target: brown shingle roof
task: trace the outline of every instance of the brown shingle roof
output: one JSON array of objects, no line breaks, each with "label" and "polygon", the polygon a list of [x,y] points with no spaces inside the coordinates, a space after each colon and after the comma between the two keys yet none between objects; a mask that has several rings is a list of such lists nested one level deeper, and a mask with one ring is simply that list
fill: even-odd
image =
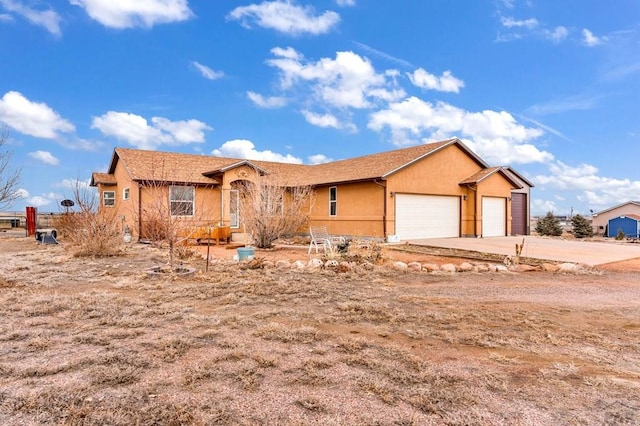
[{"label": "brown shingle roof", "polygon": [[448,140],[342,160],[316,165],[306,165],[220,157],[120,148],[116,148],[109,170],[110,174],[114,173],[117,162],[121,161],[132,178],[139,181],[154,180],[173,182],[189,182],[199,184],[219,184],[214,176],[231,168],[245,164],[252,165],[290,185],[318,185],[385,178],[417,161],[451,145],[456,144],[477,162],[480,167],[489,167],[486,163],[457,139]]},{"label": "brown shingle roof", "polygon": [[208,170],[215,167],[218,162],[221,166],[230,162],[226,159],[219,159],[211,156],[175,153],[121,148],[116,148],[114,157],[109,169],[109,173],[114,173],[117,161],[121,161],[133,180],[140,181],[163,181],[168,182],[205,184],[210,185],[219,183],[216,179],[202,175]]},{"label": "brown shingle roof", "polygon": [[93,172],[92,177],[90,185],[93,186],[97,186],[98,184],[109,185],[115,185],[118,183],[117,182],[114,175],[107,173],[103,173]]},{"label": "brown shingle roof", "polygon": [[463,185],[475,185],[479,183],[483,180],[496,173],[500,173],[511,183],[518,189],[522,188],[522,185],[516,181],[515,177],[507,170],[503,167],[488,167],[490,168],[483,169],[469,177],[465,179],[458,184]]}]

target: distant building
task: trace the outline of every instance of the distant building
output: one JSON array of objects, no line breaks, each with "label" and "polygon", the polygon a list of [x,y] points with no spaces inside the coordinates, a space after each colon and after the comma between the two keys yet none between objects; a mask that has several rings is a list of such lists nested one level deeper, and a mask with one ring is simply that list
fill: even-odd
[{"label": "distant building", "polygon": [[[623,218],[629,216],[633,217],[636,216],[640,216],[640,201],[628,201],[598,212],[594,213],[592,223],[594,234],[608,236],[609,232],[609,223],[612,219]],[[617,230],[611,230],[616,234]]]}]

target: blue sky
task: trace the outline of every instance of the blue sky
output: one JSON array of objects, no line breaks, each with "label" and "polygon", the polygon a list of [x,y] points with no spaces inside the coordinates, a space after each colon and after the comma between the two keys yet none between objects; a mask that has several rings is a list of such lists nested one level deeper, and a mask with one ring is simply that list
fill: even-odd
[{"label": "blue sky", "polygon": [[511,165],[533,182],[532,212],[587,213],[640,197],[640,1],[636,0],[419,0],[384,1],[356,0],[197,1],[169,0],[0,0],[0,120],[11,133],[5,148],[13,152],[12,166],[22,169],[21,196],[10,210],[22,210],[28,204],[42,211],[60,211],[59,201],[71,195],[70,185],[77,180],[88,182],[93,171],[106,171],[115,146],[312,164],[378,152],[456,136],[492,165]]}]

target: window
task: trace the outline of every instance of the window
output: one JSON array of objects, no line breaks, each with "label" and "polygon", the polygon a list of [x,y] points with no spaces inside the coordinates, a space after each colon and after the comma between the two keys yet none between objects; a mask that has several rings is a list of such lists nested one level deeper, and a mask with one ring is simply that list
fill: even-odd
[{"label": "window", "polygon": [[129,188],[125,188],[123,191],[123,195],[122,196],[123,200],[129,200],[130,198],[130,190]]},{"label": "window", "polygon": [[337,214],[337,187],[330,187],[329,190],[329,212],[330,216],[336,216]]},{"label": "window", "polygon": [[190,186],[170,186],[169,190],[170,208],[172,216],[193,216],[194,212],[194,206],[195,188]]},{"label": "window", "polygon": [[239,190],[230,190],[229,205],[230,203],[230,226],[233,228],[239,228]]},{"label": "window", "polygon": [[103,205],[106,206],[114,206],[115,204],[115,191],[104,191],[103,194]]}]

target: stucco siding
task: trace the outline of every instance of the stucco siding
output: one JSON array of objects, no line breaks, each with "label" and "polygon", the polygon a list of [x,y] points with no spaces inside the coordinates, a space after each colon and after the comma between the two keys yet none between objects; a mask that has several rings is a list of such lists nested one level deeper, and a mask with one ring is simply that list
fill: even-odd
[{"label": "stucco siding", "polygon": [[[314,226],[327,226],[328,231],[333,234],[356,236],[368,236],[383,237],[383,219],[384,189],[381,185],[371,182],[364,183],[354,183],[331,186],[324,186],[316,188],[316,194],[312,210],[311,219]],[[336,187],[336,216],[330,216],[330,203],[329,194],[332,187]]]}]

